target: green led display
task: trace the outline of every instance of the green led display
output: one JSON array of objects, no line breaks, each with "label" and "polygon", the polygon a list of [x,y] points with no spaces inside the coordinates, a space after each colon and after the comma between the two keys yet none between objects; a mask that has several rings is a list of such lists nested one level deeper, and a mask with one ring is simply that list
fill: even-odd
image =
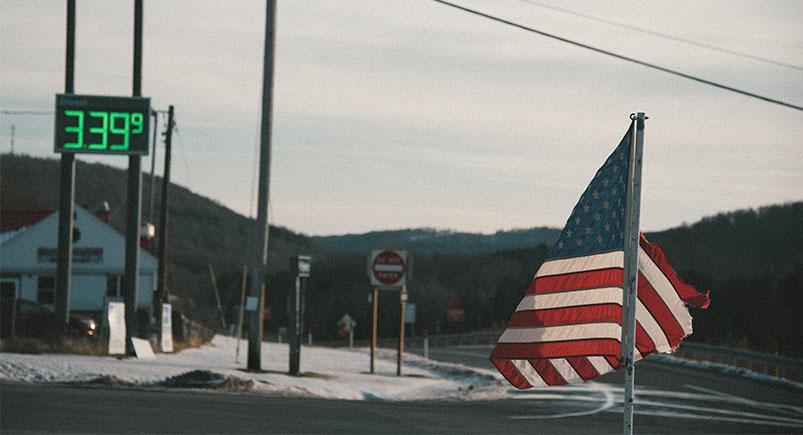
[{"label": "green led display", "polygon": [[72,95],[58,94],[56,98],[55,152],[107,154],[126,154],[147,155],[149,151],[148,133],[149,129],[150,99],[138,97],[120,97]]}]

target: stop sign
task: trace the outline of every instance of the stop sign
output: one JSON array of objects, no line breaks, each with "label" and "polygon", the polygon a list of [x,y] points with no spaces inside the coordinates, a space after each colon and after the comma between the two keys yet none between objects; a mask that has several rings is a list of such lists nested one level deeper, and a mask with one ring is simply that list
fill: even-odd
[{"label": "stop sign", "polygon": [[397,251],[384,250],[380,251],[373,251],[369,263],[369,275],[371,279],[372,285],[382,287],[397,287],[405,285],[405,275],[407,267],[407,253],[403,251]]}]

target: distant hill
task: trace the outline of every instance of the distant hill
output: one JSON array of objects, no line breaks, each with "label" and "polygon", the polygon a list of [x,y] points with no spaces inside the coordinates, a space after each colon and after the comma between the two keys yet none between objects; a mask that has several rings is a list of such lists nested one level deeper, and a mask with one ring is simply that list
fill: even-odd
[{"label": "distant hill", "polygon": [[[235,273],[251,262],[254,221],[233,211],[210,199],[193,193],[182,186],[171,184],[171,201],[168,280],[168,287],[184,298],[187,305],[205,305],[213,299],[207,264],[212,264],[217,274]],[[18,155],[2,154],[0,158],[0,208],[7,210],[56,210],[58,206],[59,160]],[[78,160],[76,168],[76,202],[93,211],[103,201],[107,201],[111,208],[110,225],[124,234],[126,211],[126,171],[97,163],[86,163]],[[307,238],[281,227],[270,227],[269,269],[276,272],[287,267],[289,256],[311,252],[311,243]],[[150,177],[143,175],[143,222],[146,218],[147,196],[150,186]],[[162,178],[157,176],[154,184],[156,189],[156,215],[153,220],[157,223],[161,192]],[[183,307],[191,312],[191,308]]]},{"label": "distant hill", "polygon": [[535,247],[544,244],[550,246],[558,237],[560,230],[546,227],[501,231],[489,235],[428,229],[411,229],[331,236],[319,236],[310,238],[326,251],[340,253],[367,253],[374,249],[389,248],[407,250],[415,254],[426,255],[439,254],[476,254]]},{"label": "distant hill", "polygon": [[704,270],[706,275],[718,277],[741,277],[762,273],[777,274],[786,272],[803,264],[803,201],[786,204],[729,212],[707,217],[696,223],[660,232],[647,234],[648,239],[663,245],[675,268],[681,270]]}]

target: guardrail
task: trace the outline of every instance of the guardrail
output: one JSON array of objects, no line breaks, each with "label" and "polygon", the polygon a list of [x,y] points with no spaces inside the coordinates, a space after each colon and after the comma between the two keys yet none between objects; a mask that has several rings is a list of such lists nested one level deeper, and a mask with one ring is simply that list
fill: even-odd
[{"label": "guardrail", "polygon": [[751,370],[757,372],[800,382],[803,377],[803,360],[740,349],[736,349],[693,342],[683,342],[675,355],[682,358],[708,361]]},{"label": "guardrail", "polygon": [[[685,341],[674,355],[685,359],[702,360],[751,370],[756,372],[800,382],[803,378],[803,359],[785,357],[752,351]],[[405,342],[405,348],[451,347],[456,346],[489,345],[495,345],[502,331],[485,332],[428,336],[425,343],[425,337],[406,337]],[[378,346],[391,348],[396,347],[397,338],[386,338],[378,341]],[[358,345],[369,346],[368,340],[359,340]]]}]

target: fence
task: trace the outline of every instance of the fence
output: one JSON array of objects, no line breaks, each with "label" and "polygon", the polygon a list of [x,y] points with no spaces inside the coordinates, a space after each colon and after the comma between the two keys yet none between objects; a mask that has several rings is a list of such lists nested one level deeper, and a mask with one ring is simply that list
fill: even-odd
[{"label": "fence", "polygon": [[[803,360],[799,359],[767,354],[746,350],[704,344],[686,341],[682,343],[675,355],[682,358],[713,362],[735,367],[748,369],[756,372],[800,382],[803,378]],[[494,345],[497,341],[502,332],[480,332],[473,333],[442,335],[435,335],[427,337],[428,347],[442,347]],[[404,347],[413,349],[425,347],[423,337],[406,337]],[[396,347],[397,338],[386,338],[378,341],[378,347]],[[369,346],[368,340],[360,340],[357,344],[363,346]],[[342,345],[341,341],[334,345]]]}]

